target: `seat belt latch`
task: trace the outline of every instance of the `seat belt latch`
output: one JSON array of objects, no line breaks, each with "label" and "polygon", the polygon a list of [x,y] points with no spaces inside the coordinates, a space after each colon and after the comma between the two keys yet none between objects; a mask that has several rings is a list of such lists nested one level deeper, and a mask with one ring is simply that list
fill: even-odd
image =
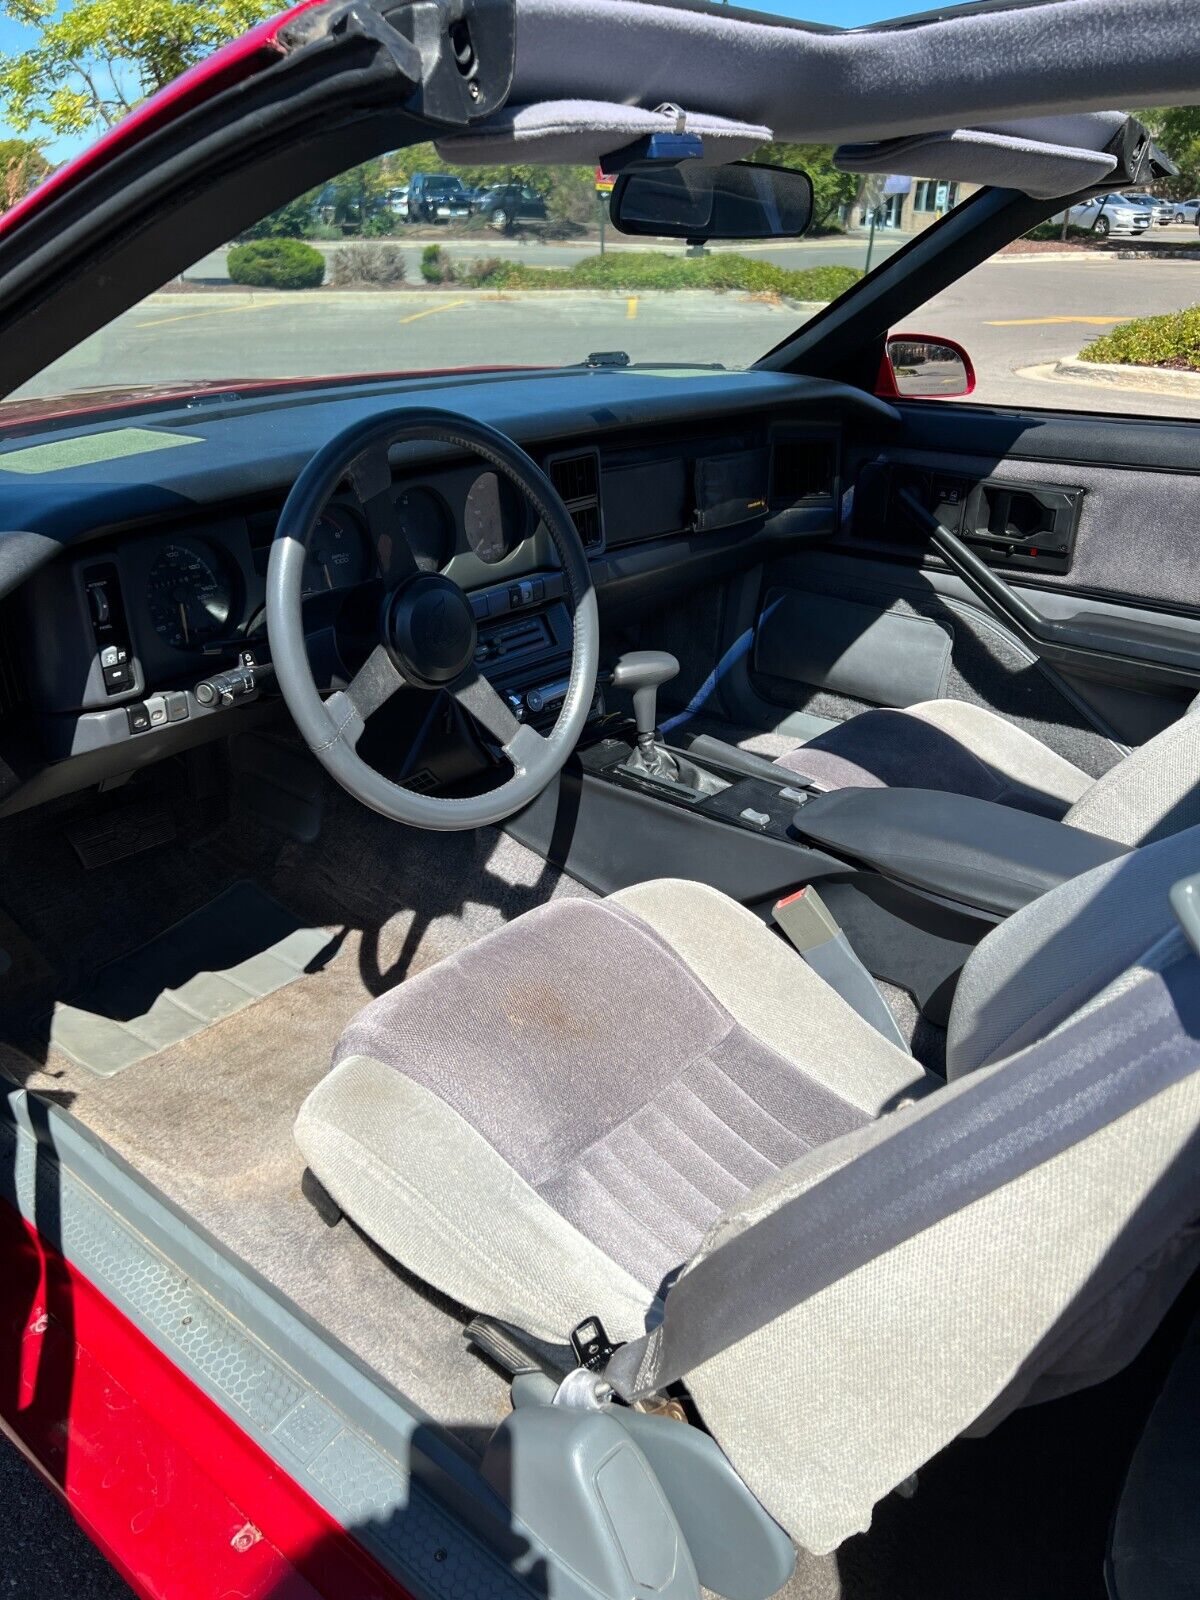
[{"label": "seat belt latch", "polygon": [[846,936],[814,887],[809,884],[777,902],[771,911],[774,920],[807,964],[879,1033],[906,1053],[910,1053],[909,1045],[871,975],[856,955]]},{"label": "seat belt latch", "polygon": [[579,1366],[593,1372],[601,1372],[620,1345],[611,1341],[599,1317],[584,1318],[570,1333],[570,1343]]}]

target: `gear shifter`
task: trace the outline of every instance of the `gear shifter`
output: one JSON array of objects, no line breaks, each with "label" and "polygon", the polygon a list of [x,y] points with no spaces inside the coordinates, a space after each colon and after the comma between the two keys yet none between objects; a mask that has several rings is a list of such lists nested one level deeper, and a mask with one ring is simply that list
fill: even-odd
[{"label": "gear shifter", "polygon": [[676,760],[657,738],[657,693],[660,686],[674,678],[680,670],[678,659],[666,652],[646,650],[624,654],[617,662],[612,675],[612,687],[632,690],[638,747],[625,764],[627,770],[667,782],[679,783],[679,770]]}]

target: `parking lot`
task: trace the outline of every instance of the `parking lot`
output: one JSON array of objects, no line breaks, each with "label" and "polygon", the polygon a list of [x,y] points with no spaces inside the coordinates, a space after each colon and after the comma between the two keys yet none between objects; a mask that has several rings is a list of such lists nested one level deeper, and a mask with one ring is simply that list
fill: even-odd
[{"label": "parking lot", "polygon": [[[561,364],[581,361],[592,351],[622,350],[639,362],[747,365],[787,335],[805,315],[796,305],[767,296],[689,291],[628,294],[605,291],[493,291],[457,288],[380,290],[246,291],[211,286],[223,278],[223,256],[202,263],[196,274],[205,279],[153,296],[31,383],[25,393],[44,394],[120,385],[489,365]],[[1094,337],[1128,319],[1181,308],[1200,300],[1200,261],[1050,254],[990,261],[906,320],[913,331],[952,336],[968,348],[978,370],[980,402],[1200,417],[1200,394],[1156,393],[1107,384],[1066,381],[1052,370]],[[787,266],[820,265],[832,248],[862,250],[862,241],[819,241],[771,253]],[[528,244],[511,247],[532,264],[569,264],[561,246]],[[1195,230],[1159,230],[1189,243]]]}]

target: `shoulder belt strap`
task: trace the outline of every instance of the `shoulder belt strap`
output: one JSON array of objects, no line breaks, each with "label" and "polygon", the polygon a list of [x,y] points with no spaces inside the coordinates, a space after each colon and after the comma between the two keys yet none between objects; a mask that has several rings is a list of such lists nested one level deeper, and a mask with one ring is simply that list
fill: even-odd
[{"label": "shoulder belt strap", "polygon": [[1088,1137],[1200,1068],[1200,961],[1174,932],[1168,966],[1145,974],[1004,1065],[955,1093],[936,1096],[898,1123],[896,1132],[717,1248],[681,1276],[666,1298],[662,1323],[653,1332],[616,1350],[604,1375],[627,1401],[654,1393],[712,1359],[845,1276]]}]

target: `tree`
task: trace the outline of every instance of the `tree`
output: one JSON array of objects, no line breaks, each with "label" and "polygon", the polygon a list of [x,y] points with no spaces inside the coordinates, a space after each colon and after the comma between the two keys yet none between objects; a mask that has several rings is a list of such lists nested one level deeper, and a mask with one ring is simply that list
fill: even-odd
[{"label": "tree", "polygon": [[16,138],[0,139],[0,210],[7,210],[33,189],[51,170],[50,164],[46,159],[38,142]]},{"label": "tree", "polygon": [[0,9],[9,18],[36,31],[36,42],[25,50],[0,58],[0,97],[7,120],[19,133],[41,124],[56,134],[76,134],[114,123],[142,99],[166,85],[186,69],[278,8],[272,0],[78,0],[60,9],[57,0],[0,0]]},{"label": "tree", "polygon": [[1179,168],[1179,175],[1155,186],[1167,196],[1174,199],[1192,198],[1200,193],[1200,107],[1158,108],[1136,113],[1149,129],[1156,142]]},{"label": "tree", "polygon": [[750,159],[758,162],[802,169],[812,179],[814,193],[813,232],[837,224],[839,210],[857,199],[861,180],[857,174],[841,172],[833,166],[833,146],[809,144],[772,143],[759,148]]}]

